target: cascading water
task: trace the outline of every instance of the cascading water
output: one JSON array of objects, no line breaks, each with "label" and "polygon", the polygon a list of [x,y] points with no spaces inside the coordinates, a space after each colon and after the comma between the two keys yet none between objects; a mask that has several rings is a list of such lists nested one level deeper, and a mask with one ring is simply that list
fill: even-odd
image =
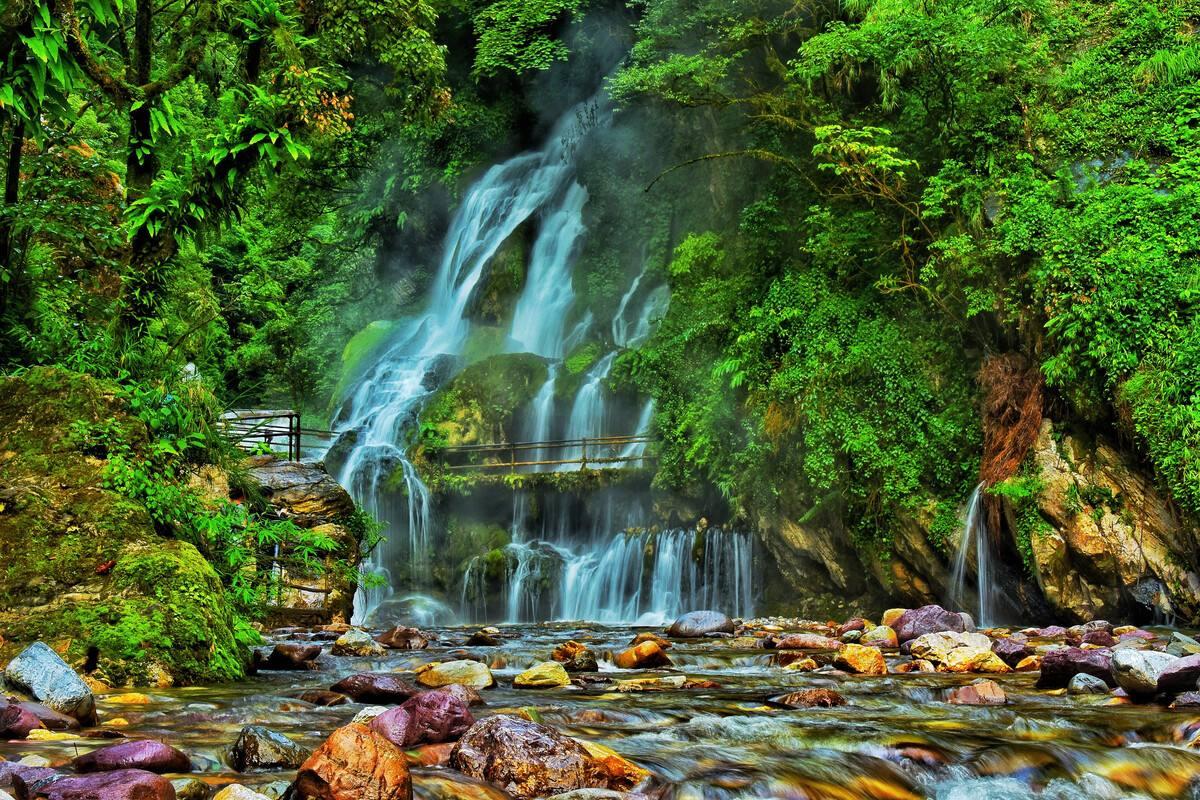
[{"label": "cascading water", "polygon": [[[351,443],[338,479],[368,511],[385,522],[385,541],[373,554],[369,568],[386,576],[386,585],[362,590],[356,600],[356,621],[361,621],[397,590],[400,580],[394,565],[407,561],[410,584],[419,587],[428,561],[430,542],[429,493],[405,455],[420,410],[457,365],[471,329],[465,312],[487,265],[502,245],[525,221],[540,211],[558,227],[544,229],[568,232],[560,244],[553,232],[540,238],[536,253],[549,264],[569,260],[583,226],[569,223],[578,216],[587,195],[573,180],[572,150],[584,130],[586,115],[574,108],[559,124],[542,150],[523,154],[493,168],[467,192],[447,234],[440,266],[423,313],[401,323],[373,365],[362,375],[335,416],[337,430]],[[408,514],[402,514],[388,498],[387,482],[398,473],[402,478]],[[535,323],[531,335],[539,341],[562,336]]]},{"label": "cascading water", "polygon": [[984,505],[985,487],[981,482],[972,493],[968,503],[961,537],[957,549],[951,576],[950,594],[949,601],[952,607],[964,609],[970,607],[972,593],[968,586],[970,559],[973,553],[976,579],[973,610],[976,622],[983,627],[990,627],[996,624],[995,595],[995,581],[991,571],[990,540]]}]

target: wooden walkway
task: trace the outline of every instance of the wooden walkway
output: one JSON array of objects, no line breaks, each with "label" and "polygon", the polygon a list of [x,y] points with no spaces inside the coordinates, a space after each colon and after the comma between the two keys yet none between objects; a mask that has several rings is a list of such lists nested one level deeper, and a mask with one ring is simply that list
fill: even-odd
[{"label": "wooden walkway", "polygon": [[624,468],[639,466],[654,457],[647,452],[654,439],[646,434],[620,436],[592,437],[576,439],[470,445],[447,447],[439,451],[439,458],[447,470],[501,470],[529,472],[551,472],[570,467],[582,469],[599,467]]}]

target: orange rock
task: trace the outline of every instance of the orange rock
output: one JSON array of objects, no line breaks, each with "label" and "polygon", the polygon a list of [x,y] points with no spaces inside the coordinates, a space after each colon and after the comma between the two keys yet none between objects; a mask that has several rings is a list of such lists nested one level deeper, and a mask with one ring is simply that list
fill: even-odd
[{"label": "orange rock", "polygon": [[659,635],[652,632],[643,632],[636,635],[629,646],[634,647],[645,642],[654,642],[663,650],[671,649],[672,644],[670,641]]},{"label": "orange rock", "polygon": [[578,656],[588,651],[587,646],[575,641],[569,641],[556,647],[552,654],[552,659],[557,662],[564,663],[570,662]]},{"label": "orange rock", "polygon": [[1041,658],[1035,655],[1031,655],[1022,659],[1015,667],[1015,671],[1020,672],[1030,672],[1039,671],[1041,666]]},{"label": "orange rock", "polygon": [[888,671],[886,662],[879,648],[853,644],[845,644],[839,651],[834,662],[836,666],[852,673],[870,675],[886,675]]},{"label": "orange rock", "polygon": [[353,723],[335,731],[301,766],[294,785],[296,797],[309,797],[321,800],[412,800],[411,781],[405,753],[382,736],[363,725]]},{"label": "orange rock", "polygon": [[985,680],[969,685],[958,687],[951,691],[948,702],[952,704],[967,705],[1004,705],[1007,701],[1005,692],[995,681]]},{"label": "orange rock", "polygon": [[616,666],[623,669],[642,669],[671,666],[672,662],[656,641],[645,641],[618,654],[615,658]]},{"label": "orange rock", "polygon": [[594,743],[577,739],[591,758],[594,766],[606,777],[608,789],[615,791],[629,791],[636,787],[649,777],[649,772],[626,759],[610,748]]},{"label": "orange rock", "polygon": [[424,745],[405,754],[409,763],[415,766],[430,767],[442,767],[448,763],[450,753],[454,746],[454,742]]}]

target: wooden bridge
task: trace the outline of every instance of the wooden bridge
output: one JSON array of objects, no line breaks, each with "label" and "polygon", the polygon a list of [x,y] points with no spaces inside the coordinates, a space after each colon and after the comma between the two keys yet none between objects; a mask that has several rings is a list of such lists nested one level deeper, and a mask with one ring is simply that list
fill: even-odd
[{"label": "wooden bridge", "polygon": [[443,466],[449,470],[501,470],[531,472],[549,472],[575,467],[581,469],[601,467],[622,468],[640,466],[654,457],[646,452],[655,439],[647,435],[625,435],[546,441],[466,445],[447,447],[438,451]]},{"label": "wooden bridge", "polygon": [[[631,468],[643,466],[656,457],[647,451],[655,439],[647,435],[619,435],[612,436],[530,442],[499,443],[452,446],[438,449],[435,455],[445,469],[456,471],[478,470],[534,473],[593,468]],[[292,410],[260,410],[230,410],[220,418],[225,435],[241,448],[250,452],[266,450],[287,455],[288,460],[300,460],[304,446],[328,441],[334,434],[330,431],[303,427],[300,413]]]}]

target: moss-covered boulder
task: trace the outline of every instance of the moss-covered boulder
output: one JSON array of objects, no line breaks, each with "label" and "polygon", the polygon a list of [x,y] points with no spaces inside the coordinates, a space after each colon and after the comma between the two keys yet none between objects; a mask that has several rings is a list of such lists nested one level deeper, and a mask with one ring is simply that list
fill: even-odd
[{"label": "moss-covered boulder", "polygon": [[422,414],[423,442],[427,445],[447,446],[512,441],[516,436],[517,412],[532,400],[549,375],[545,359],[531,354],[505,354],[492,357],[466,368],[435,396]]},{"label": "moss-covered boulder", "polygon": [[194,546],[158,534],[145,506],[105,487],[103,458],[83,451],[73,430],[78,423],[107,426],[133,445],[146,442],[145,425],[129,415],[126,402],[113,384],[58,369],[40,368],[0,381],[0,587],[0,661],[8,660],[26,644],[41,638],[56,647],[74,666],[84,666],[105,683],[192,683],[234,679],[242,676],[244,649],[239,643],[239,631],[249,638],[252,632],[235,618],[216,572]]}]

